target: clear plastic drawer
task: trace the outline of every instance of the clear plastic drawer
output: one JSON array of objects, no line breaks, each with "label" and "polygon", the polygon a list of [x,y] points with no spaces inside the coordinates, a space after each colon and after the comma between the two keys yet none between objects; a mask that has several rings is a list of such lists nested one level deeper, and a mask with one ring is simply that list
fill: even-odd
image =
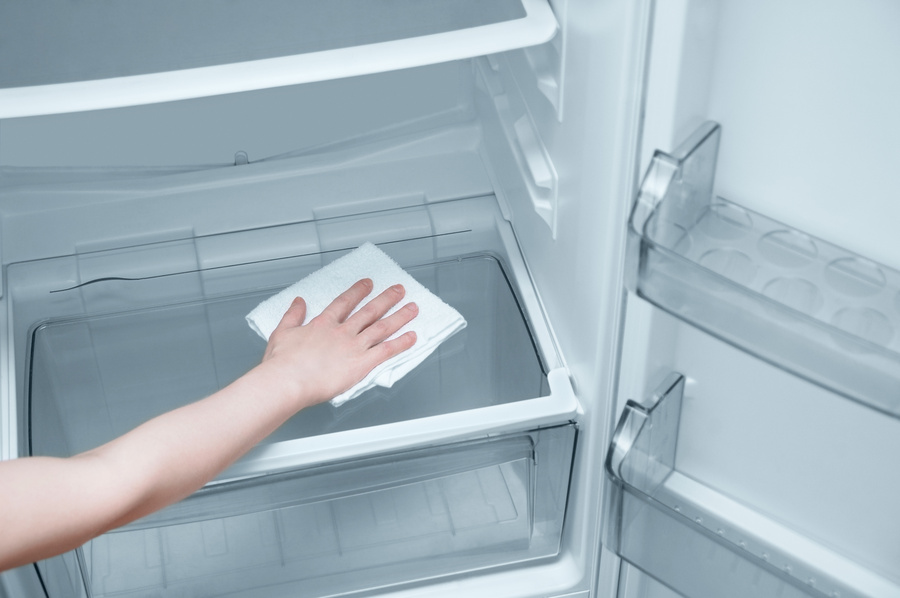
[{"label": "clear plastic drawer", "polygon": [[253,596],[334,596],[552,556],[558,554],[574,440],[574,426],[568,425],[527,433],[378,456],[212,486],[167,509],[89,542],[77,551],[39,564],[52,598],[92,596]]}]

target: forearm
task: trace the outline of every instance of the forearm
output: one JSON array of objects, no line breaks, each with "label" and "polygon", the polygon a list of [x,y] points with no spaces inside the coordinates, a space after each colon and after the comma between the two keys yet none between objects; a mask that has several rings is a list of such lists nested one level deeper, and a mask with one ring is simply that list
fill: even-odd
[{"label": "forearm", "polygon": [[159,416],[106,444],[85,453],[66,459],[39,457],[0,463],[4,485],[0,501],[0,570],[24,564],[72,549],[100,534],[139,518],[189,495],[204,485],[275,429],[303,405],[303,393],[285,386],[288,382],[266,374],[266,364],[262,364],[237,381],[205,399]]},{"label": "forearm", "polygon": [[211,480],[273,431],[297,411],[310,403],[302,393],[286,386],[289,382],[267,374],[265,362],[227,387],[205,399],[164,414],[91,452],[105,463],[107,468],[119,474],[118,483],[128,483],[127,491],[122,492],[122,503],[116,511],[118,515],[108,527],[116,527],[143,516],[189,495]]}]

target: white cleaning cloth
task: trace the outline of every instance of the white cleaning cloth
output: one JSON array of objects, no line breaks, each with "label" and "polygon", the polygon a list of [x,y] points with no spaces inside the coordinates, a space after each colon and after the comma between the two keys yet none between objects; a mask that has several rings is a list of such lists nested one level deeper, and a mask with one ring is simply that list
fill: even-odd
[{"label": "white cleaning cloth", "polygon": [[405,290],[404,299],[388,315],[406,303],[413,302],[418,306],[418,315],[390,338],[396,337],[411,329],[417,334],[417,340],[413,347],[379,365],[355,386],[333,399],[331,404],[338,406],[376,385],[389,387],[419,364],[445,340],[466,326],[466,321],[456,310],[445,303],[408,274],[389,257],[371,243],[366,243],[264,301],[246,316],[249,326],[267,340],[295,298],[299,296],[305,300],[307,307],[305,323],[320,314],[336,297],[362,278],[370,278],[375,285],[369,296],[360,303],[360,307],[394,284],[402,284]]}]

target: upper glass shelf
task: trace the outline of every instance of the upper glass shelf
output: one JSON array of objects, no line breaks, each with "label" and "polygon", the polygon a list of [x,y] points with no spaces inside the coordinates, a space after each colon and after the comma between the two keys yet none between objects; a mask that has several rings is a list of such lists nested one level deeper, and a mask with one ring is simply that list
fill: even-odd
[{"label": "upper glass shelf", "polygon": [[631,288],[657,306],[765,360],[845,396],[896,417],[900,415],[900,273],[714,195],[712,189],[720,132],[718,123],[706,123],[673,155],[656,152],[632,212],[630,238]]},{"label": "upper glass shelf", "polygon": [[51,0],[38,3],[0,2],[0,118],[6,118],[81,111],[162,102],[363,75],[483,55],[544,43],[553,37],[558,26],[547,0],[382,0],[234,0],[226,2],[163,0],[152,2],[103,2],[99,0]]}]

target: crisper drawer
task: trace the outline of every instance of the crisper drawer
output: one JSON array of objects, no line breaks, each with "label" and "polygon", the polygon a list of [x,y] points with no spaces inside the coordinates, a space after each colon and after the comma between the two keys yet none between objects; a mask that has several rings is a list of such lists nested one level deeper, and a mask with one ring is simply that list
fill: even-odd
[{"label": "crisper drawer", "polygon": [[151,417],[215,392],[257,364],[266,344],[248,327],[244,316],[263,299],[367,240],[374,241],[429,289],[459,310],[469,325],[436,350],[422,365],[390,388],[377,387],[338,409],[327,403],[302,411],[219,479],[242,477],[372,453],[569,421],[578,409],[514,241],[491,196],[198,238],[183,239],[13,265],[8,269],[15,335],[21,453],[63,456],[76,454],[114,438]]},{"label": "crisper drawer", "polygon": [[75,553],[40,564],[51,597],[161,596],[333,596],[554,555],[558,551],[575,433],[573,424],[534,431],[337,463],[209,487],[169,509],[90,542]]}]

